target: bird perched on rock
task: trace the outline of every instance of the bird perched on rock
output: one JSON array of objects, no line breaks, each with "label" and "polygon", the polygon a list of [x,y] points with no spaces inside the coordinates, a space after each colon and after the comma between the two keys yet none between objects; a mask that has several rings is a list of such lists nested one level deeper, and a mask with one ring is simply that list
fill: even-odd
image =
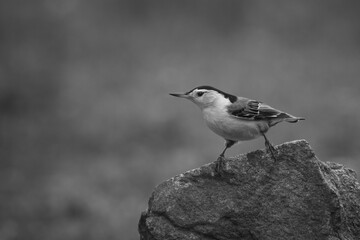
[{"label": "bird perched on rock", "polygon": [[209,86],[199,86],[185,93],[169,93],[173,96],[188,99],[200,107],[204,118],[207,125],[211,130],[225,139],[225,147],[219,157],[220,167],[226,150],[239,141],[245,141],[254,139],[263,136],[265,140],[265,146],[276,161],[275,150],[265,134],[272,126],[284,121],[294,123],[305,118],[294,116],[276,109],[262,102],[229,94],[213,87]]}]

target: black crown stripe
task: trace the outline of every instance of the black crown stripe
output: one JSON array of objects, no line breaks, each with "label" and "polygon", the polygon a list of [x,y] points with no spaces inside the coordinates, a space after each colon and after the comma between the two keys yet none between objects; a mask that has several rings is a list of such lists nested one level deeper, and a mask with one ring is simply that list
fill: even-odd
[{"label": "black crown stripe", "polygon": [[218,89],[210,86],[208,86],[204,85],[206,86],[201,86],[197,87],[186,93],[187,94],[195,90],[195,89],[202,90],[200,89],[209,90],[213,90],[218,92],[224,96],[224,97],[229,99],[231,103],[233,103],[237,101],[237,97],[233,95],[229,94]]}]

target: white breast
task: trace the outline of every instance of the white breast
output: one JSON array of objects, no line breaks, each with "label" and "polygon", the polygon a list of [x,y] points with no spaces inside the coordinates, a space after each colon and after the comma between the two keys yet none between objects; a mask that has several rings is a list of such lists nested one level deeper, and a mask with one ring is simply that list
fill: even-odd
[{"label": "white breast", "polygon": [[226,110],[226,108],[213,107],[209,107],[202,110],[204,119],[207,125],[212,131],[226,139],[236,141],[244,141],[254,139],[262,135],[260,129],[265,132],[268,130],[268,126],[266,122],[245,120],[239,119],[230,115]]}]

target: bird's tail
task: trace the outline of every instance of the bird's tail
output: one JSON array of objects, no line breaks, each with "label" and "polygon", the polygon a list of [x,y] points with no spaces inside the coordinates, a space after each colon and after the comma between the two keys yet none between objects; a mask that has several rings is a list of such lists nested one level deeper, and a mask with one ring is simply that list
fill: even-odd
[{"label": "bird's tail", "polygon": [[289,116],[283,119],[283,120],[287,122],[294,123],[298,122],[300,120],[305,120],[305,118],[301,117],[297,117],[287,114],[285,114]]},{"label": "bird's tail", "polygon": [[305,118],[301,117],[296,117],[287,113],[283,112],[279,114],[276,118],[271,121],[270,122],[270,126],[273,126],[280,122],[285,121],[291,123],[295,123],[299,121],[300,120],[305,120]]}]

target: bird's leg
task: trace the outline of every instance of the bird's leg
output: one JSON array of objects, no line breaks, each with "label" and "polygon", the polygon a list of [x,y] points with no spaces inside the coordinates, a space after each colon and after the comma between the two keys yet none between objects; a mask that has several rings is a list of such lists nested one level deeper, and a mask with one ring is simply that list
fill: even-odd
[{"label": "bird's leg", "polygon": [[237,141],[227,140],[226,139],[225,147],[221,154],[219,155],[218,160],[216,164],[216,168],[215,169],[217,173],[221,173],[220,172],[223,167],[224,161],[224,155],[227,149],[234,145],[236,142]]},{"label": "bird's leg", "polygon": [[265,140],[265,145],[267,149],[271,154],[273,158],[276,161],[277,160],[275,156],[276,149],[275,151],[275,149],[270,142],[266,136],[265,133],[262,133],[263,136]]},{"label": "bird's leg", "polygon": [[219,157],[224,158],[224,155],[226,151],[228,148],[226,145],[224,149],[222,152],[219,156]]},{"label": "bird's leg", "polygon": [[223,151],[220,155],[219,157],[225,158],[224,157],[224,155],[227,149],[234,145],[236,142],[237,141],[230,140],[226,140],[225,147]]}]

